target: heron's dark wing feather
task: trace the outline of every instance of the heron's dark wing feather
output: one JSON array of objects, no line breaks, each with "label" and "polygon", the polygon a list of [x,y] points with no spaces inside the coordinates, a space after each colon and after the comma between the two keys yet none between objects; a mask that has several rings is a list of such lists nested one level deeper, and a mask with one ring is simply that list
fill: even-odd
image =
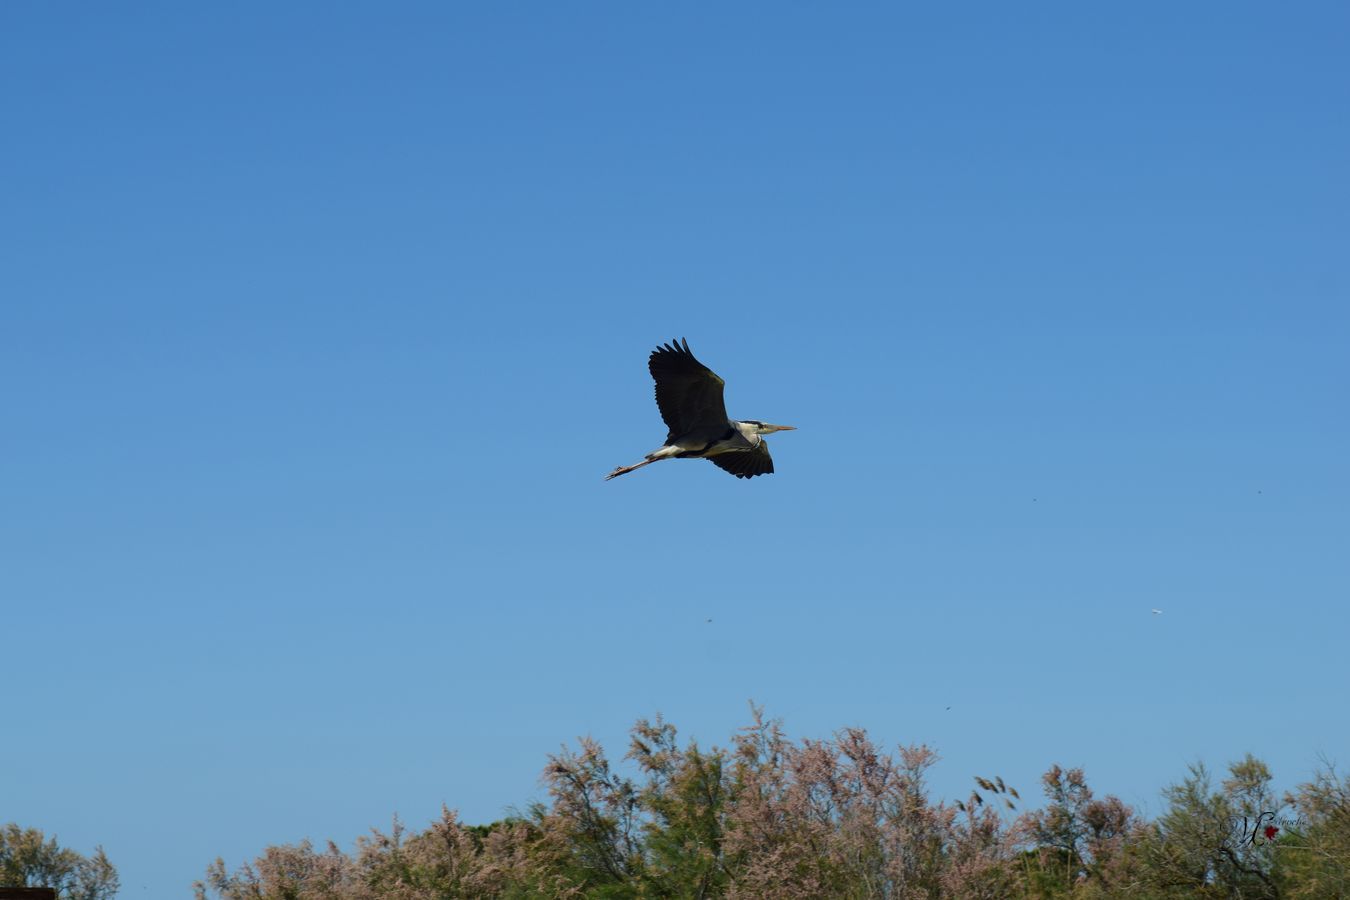
[{"label": "heron's dark wing feather", "polygon": [[696,359],[690,351],[687,342],[673,341],[657,348],[650,356],[649,369],[656,384],[656,398],[662,417],[669,429],[668,441],[705,427],[722,430],[728,422],[723,399],[724,381]]},{"label": "heron's dark wing feather", "polygon": [[708,458],[715,465],[739,478],[750,478],[760,475],[773,473],[774,469],[772,460],[768,450],[766,441],[762,440],[754,450],[722,453]]}]

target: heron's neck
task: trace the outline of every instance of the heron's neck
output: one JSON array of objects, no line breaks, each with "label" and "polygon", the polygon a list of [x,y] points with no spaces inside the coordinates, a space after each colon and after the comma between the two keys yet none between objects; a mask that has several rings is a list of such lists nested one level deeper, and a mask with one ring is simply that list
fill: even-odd
[{"label": "heron's neck", "polygon": [[761,439],[756,426],[747,422],[734,421],[735,426],[746,439],[753,445],[757,445]]}]

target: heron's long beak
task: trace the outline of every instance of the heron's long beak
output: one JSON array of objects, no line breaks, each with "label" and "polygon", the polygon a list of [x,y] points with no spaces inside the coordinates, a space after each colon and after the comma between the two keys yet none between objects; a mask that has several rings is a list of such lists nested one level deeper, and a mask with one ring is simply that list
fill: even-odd
[{"label": "heron's long beak", "polygon": [[765,423],[764,430],[768,433],[791,430],[797,430],[795,426],[773,425]]}]

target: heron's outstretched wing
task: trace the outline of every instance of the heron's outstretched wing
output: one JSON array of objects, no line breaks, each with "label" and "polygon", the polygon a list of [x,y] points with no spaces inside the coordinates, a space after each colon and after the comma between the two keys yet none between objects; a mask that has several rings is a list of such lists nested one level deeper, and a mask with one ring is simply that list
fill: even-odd
[{"label": "heron's outstretched wing", "polygon": [[766,441],[762,440],[754,450],[721,453],[707,458],[715,465],[739,478],[750,478],[760,475],[773,473],[774,469],[772,460],[768,450]]},{"label": "heron's outstretched wing", "polygon": [[723,399],[724,381],[695,358],[690,351],[687,342],[673,341],[657,348],[650,356],[649,369],[656,384],[656,398],[662,417],[669,429],[668,441],[704,427],[722,431],[728,422]]}]

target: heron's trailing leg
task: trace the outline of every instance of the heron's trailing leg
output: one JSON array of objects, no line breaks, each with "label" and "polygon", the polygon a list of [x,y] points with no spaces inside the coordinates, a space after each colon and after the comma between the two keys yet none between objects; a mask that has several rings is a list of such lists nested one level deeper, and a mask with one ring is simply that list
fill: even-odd
[{"label": "heron's trailing leg", "polygon": [[604,479],[609,480],[660,460],[674,457],[679,454],[681,448],[667,444],[647,455],[643,461],[631,466],[619,466]]},{"label": "heron's trailing leg", "polygon": [[659,460],[659,459],[647,459],[641,462],[631,466],[620,466],[606,476],[605,481],[628,473]]}]

